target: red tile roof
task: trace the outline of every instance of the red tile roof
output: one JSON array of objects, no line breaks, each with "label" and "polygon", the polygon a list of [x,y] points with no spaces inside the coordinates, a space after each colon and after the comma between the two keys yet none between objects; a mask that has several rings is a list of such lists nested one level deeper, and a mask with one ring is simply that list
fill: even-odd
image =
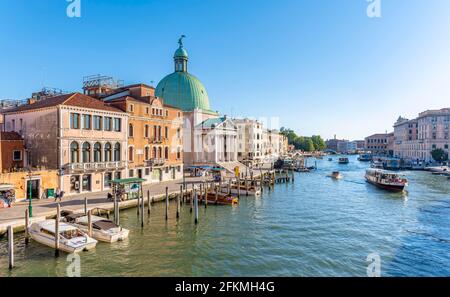
[{"label": "red tile roof", "polygon": [[0,140],[5,140],[9,141],[18,140],[23,140],[22,136],[16,132],[0,132]]},{"label": "red tile roof", "polygon": [[101,110],[116,112],[123,112],[119,109],[106,104],[102,101],[80,93],[70,93],[72,94],[67,94],[50,98],[43,100],[38,101],[32,104],[28,104],[24,105],[18,107],[7,111],[6,113],[25,111],[38,109],[52,107],[60,105],[73,106]]}]

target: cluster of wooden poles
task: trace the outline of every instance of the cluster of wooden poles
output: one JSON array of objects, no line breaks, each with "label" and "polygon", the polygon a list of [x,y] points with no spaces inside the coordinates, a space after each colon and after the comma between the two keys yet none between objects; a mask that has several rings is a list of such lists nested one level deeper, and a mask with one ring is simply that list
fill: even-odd
[{"label": "cluster of wooden poles", "polygon": [[[192,184],[192,188],[189,192],[185,183],[180,186],[179,194],[175,194],[176,204],[176,219],[180,218],[182,204],[189,203],[190,209],[190,213],[194,212],[194,223],[198,225],[199,219],[199,199],[207,209],[208,205],[208,193],[215,192],[215,198],[214,204],[217,204],[219,194],[222,193],[222,183],[208,182],[204,182],[196,184]],[[289,182],[290,180],[294,183],[294,176],[293,171],[290,178],[287,171],[282,175],[277,176],[274,170],[260,175],[260,187],[263,192],[263,185],[267,185],[270,191],[276,183]],[[152,206],[154,199],[150,195],[150,191],[147,189],[147,197],[145,198],[141,188],[137,203],[137,214],[140,219],[141,227],[144,228],[144,222],[145,204],[147,204],[147,213],[150,217]],[[14,266],[14,246],[13,242],[14,238],[12,226],[8,226],[8,247],[9,267],[11,270]],[[58,202],[55,223],[55,256],[59,256],[59,224],[61,216],[60,204]],[[92,237],[92,210],[88,210],[87,199],[85,197],[84,206],[84,212],[88,217],[88,235]],[[114,198],[114,224],[120,225],[120,207],[118,199]],[[29,244],[29,225],[30,219],[28,209],[25,209],[25,244]],[[165,189],[165,220],[169,219],[169,198],[168,186]],[[245,186],[245,195],[248,196],[249,188],[248,184],[257,185],[257,180],[251,176],[249,180],[246,176],[244,180]],[[231,186],[234,179],[230,178],[227,184],[227,192],[231,195]],[[241,179],[239,177],[235,178],[238,185],[241,185]],[[240,186],[237,186],[237,195],[240,199]],[[107,214],[109,218],[109,210]]]}]

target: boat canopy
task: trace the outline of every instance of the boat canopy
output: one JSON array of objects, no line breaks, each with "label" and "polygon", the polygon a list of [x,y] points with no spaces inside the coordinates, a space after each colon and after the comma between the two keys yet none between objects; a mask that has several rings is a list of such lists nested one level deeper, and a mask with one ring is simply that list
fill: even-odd
[{"label": "boat canopy", "polygon": [[366,173],[371,174],[377,174],[375,173],[382,174],[392,176],[404,176],[403,174],[399,174],[397,173],[384,170],[380,169],[372,168],[366,170]]},{"label": "boat canopy", "polygon": [[110,181],[110,183],[115,184],[121,184],[121,185],[125,184],[138,183],[142,183],[146,181],[145,179],[137,178],[128,178],[126,179],[115,179]]},{"label": "boat canopy", "polygon": [[[41,228],[52,233],[55,233],[55,220],[45,220],[45,221],[38,223],[40,228]],[[73,230],[78,230],[78,228],[70,225],[63,222],[59,222],[59,231],[60,233]]]}]

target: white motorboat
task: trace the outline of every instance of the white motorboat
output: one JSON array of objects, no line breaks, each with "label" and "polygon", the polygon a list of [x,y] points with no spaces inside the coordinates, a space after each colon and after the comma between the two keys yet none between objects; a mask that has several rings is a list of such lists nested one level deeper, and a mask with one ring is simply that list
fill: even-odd
[{"label": "white motorboat", "polygon": [[332,174],[328,175],[328,177],[330,177],[334,179],[342,179],[343,175],[338,171],[333,171]]},{"label": "white motorboat", "polygon": [[[59,250],[69,253],[76,253],[85,250],[90,250],[96,247],[97,241],[86,234],[76,227],[63,222],[59,222]],[[28,229],[30,235],[32,239],[42,244],[55,249],[55,230],[56,220],[44,220],[44,221],[33,223]]]},{"label": "white motorboat", "polygon": [[[129,230],[116,225],[113,221],[97,216],[91,215],[92,225],[92,237],[100,241],[105,242],[111,243],[124,240],[129,236]],[[72,225],[78,228],[87,233],[89,232],[88,220],[88,216],[84,214],[68,214],[64,219],[67,223]]]},{"label": "white motorboat", "polygon": [[338,159],[338,163],[341,164],[347,164],[349,163],[349,159],[346,157],[341,157]]}]

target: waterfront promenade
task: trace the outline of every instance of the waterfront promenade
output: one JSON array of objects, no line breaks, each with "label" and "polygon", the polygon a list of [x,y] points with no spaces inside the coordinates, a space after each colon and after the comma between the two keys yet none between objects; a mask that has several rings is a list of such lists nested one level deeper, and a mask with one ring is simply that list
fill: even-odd
[{"label": "waterfront promenade", "polygon": [[[59,202],[62,210],[67,210],[75,212],[79,212],[84,211],[85,198],[87,198],[88,204],[88,210],[97,208],[106,210],[113,211],[114,207],[113,202],[107,199],[108,190],[106,191],[91,193],[84,193],[63,198],[61,202],[50,199],[32,200],[33,210],[33,216],[30,220],[30,223],[45,220],[45,219],[56,215],[56,207]],[[13,226],[14,232],[23,232],[25,224],[25,211],[28,207],[28,202],[19,202],[13,204],[12,208],[4,208],[0,209],[0,236],[5,234],[9,225]],[[175,195],[180,193],[180,187],[183,183],[183,179],[176,180],[151,184],[143,184],[144,199],[147,204],[147,193],[149,192],[153,202],[159,202],[165,200],[165,190],[167,186],[170,199]],[[192,184],[206,182],[204,181],[212,182],[212,178],[185,176],[186,189],[189,193],[192,189]],[[120,209],[125,209],[137,206],[137,199],[124,201],[119,203]],[[259,178],[261,170],[253,170],[253,177]],[[226,184],[230,176],[227,176],[223,183]],[[263,173],[267,172],[270,168],[262,169]]]},{"label": "waterfront promenade", "polygon": [[[92,193],[84,193],[63,198],[60,204],[62,210],[68,210],[76,212],[80,211],[84,211],[85,198],[87,198],[88,204],[88,209],[100,208],[109,210],[113,210],[113,202],[107,199],[107,193],[111,191],[104,191]],[[24,217],[25,211],[28,207],[28,202],[19,202],[13,204],[12,208],[4,208],[0,209],[0,234],[4,234],[8,226],[12,225],[15,232],[23,231],[25,222]],[[147,191],[150,191],[150,195],[155,203],[165,199],[165,190],[167,186],[169,195],[175,194],[179,194],[181,185],[184,184],[182,180],[171,181],[145,185],[143,187],[145,199],[147,195]],[[43,220],[56,214],[56,208],[58,203],[53,199],[32,200],[33,210],[33,216],[30,220],[34,222]],[[202,177],[185,177],[187,191],[191,191],[191,184],[203,182],[209,180]],[[137,199],[120,202],[121,209],[135,207],[137,203]]]}]

